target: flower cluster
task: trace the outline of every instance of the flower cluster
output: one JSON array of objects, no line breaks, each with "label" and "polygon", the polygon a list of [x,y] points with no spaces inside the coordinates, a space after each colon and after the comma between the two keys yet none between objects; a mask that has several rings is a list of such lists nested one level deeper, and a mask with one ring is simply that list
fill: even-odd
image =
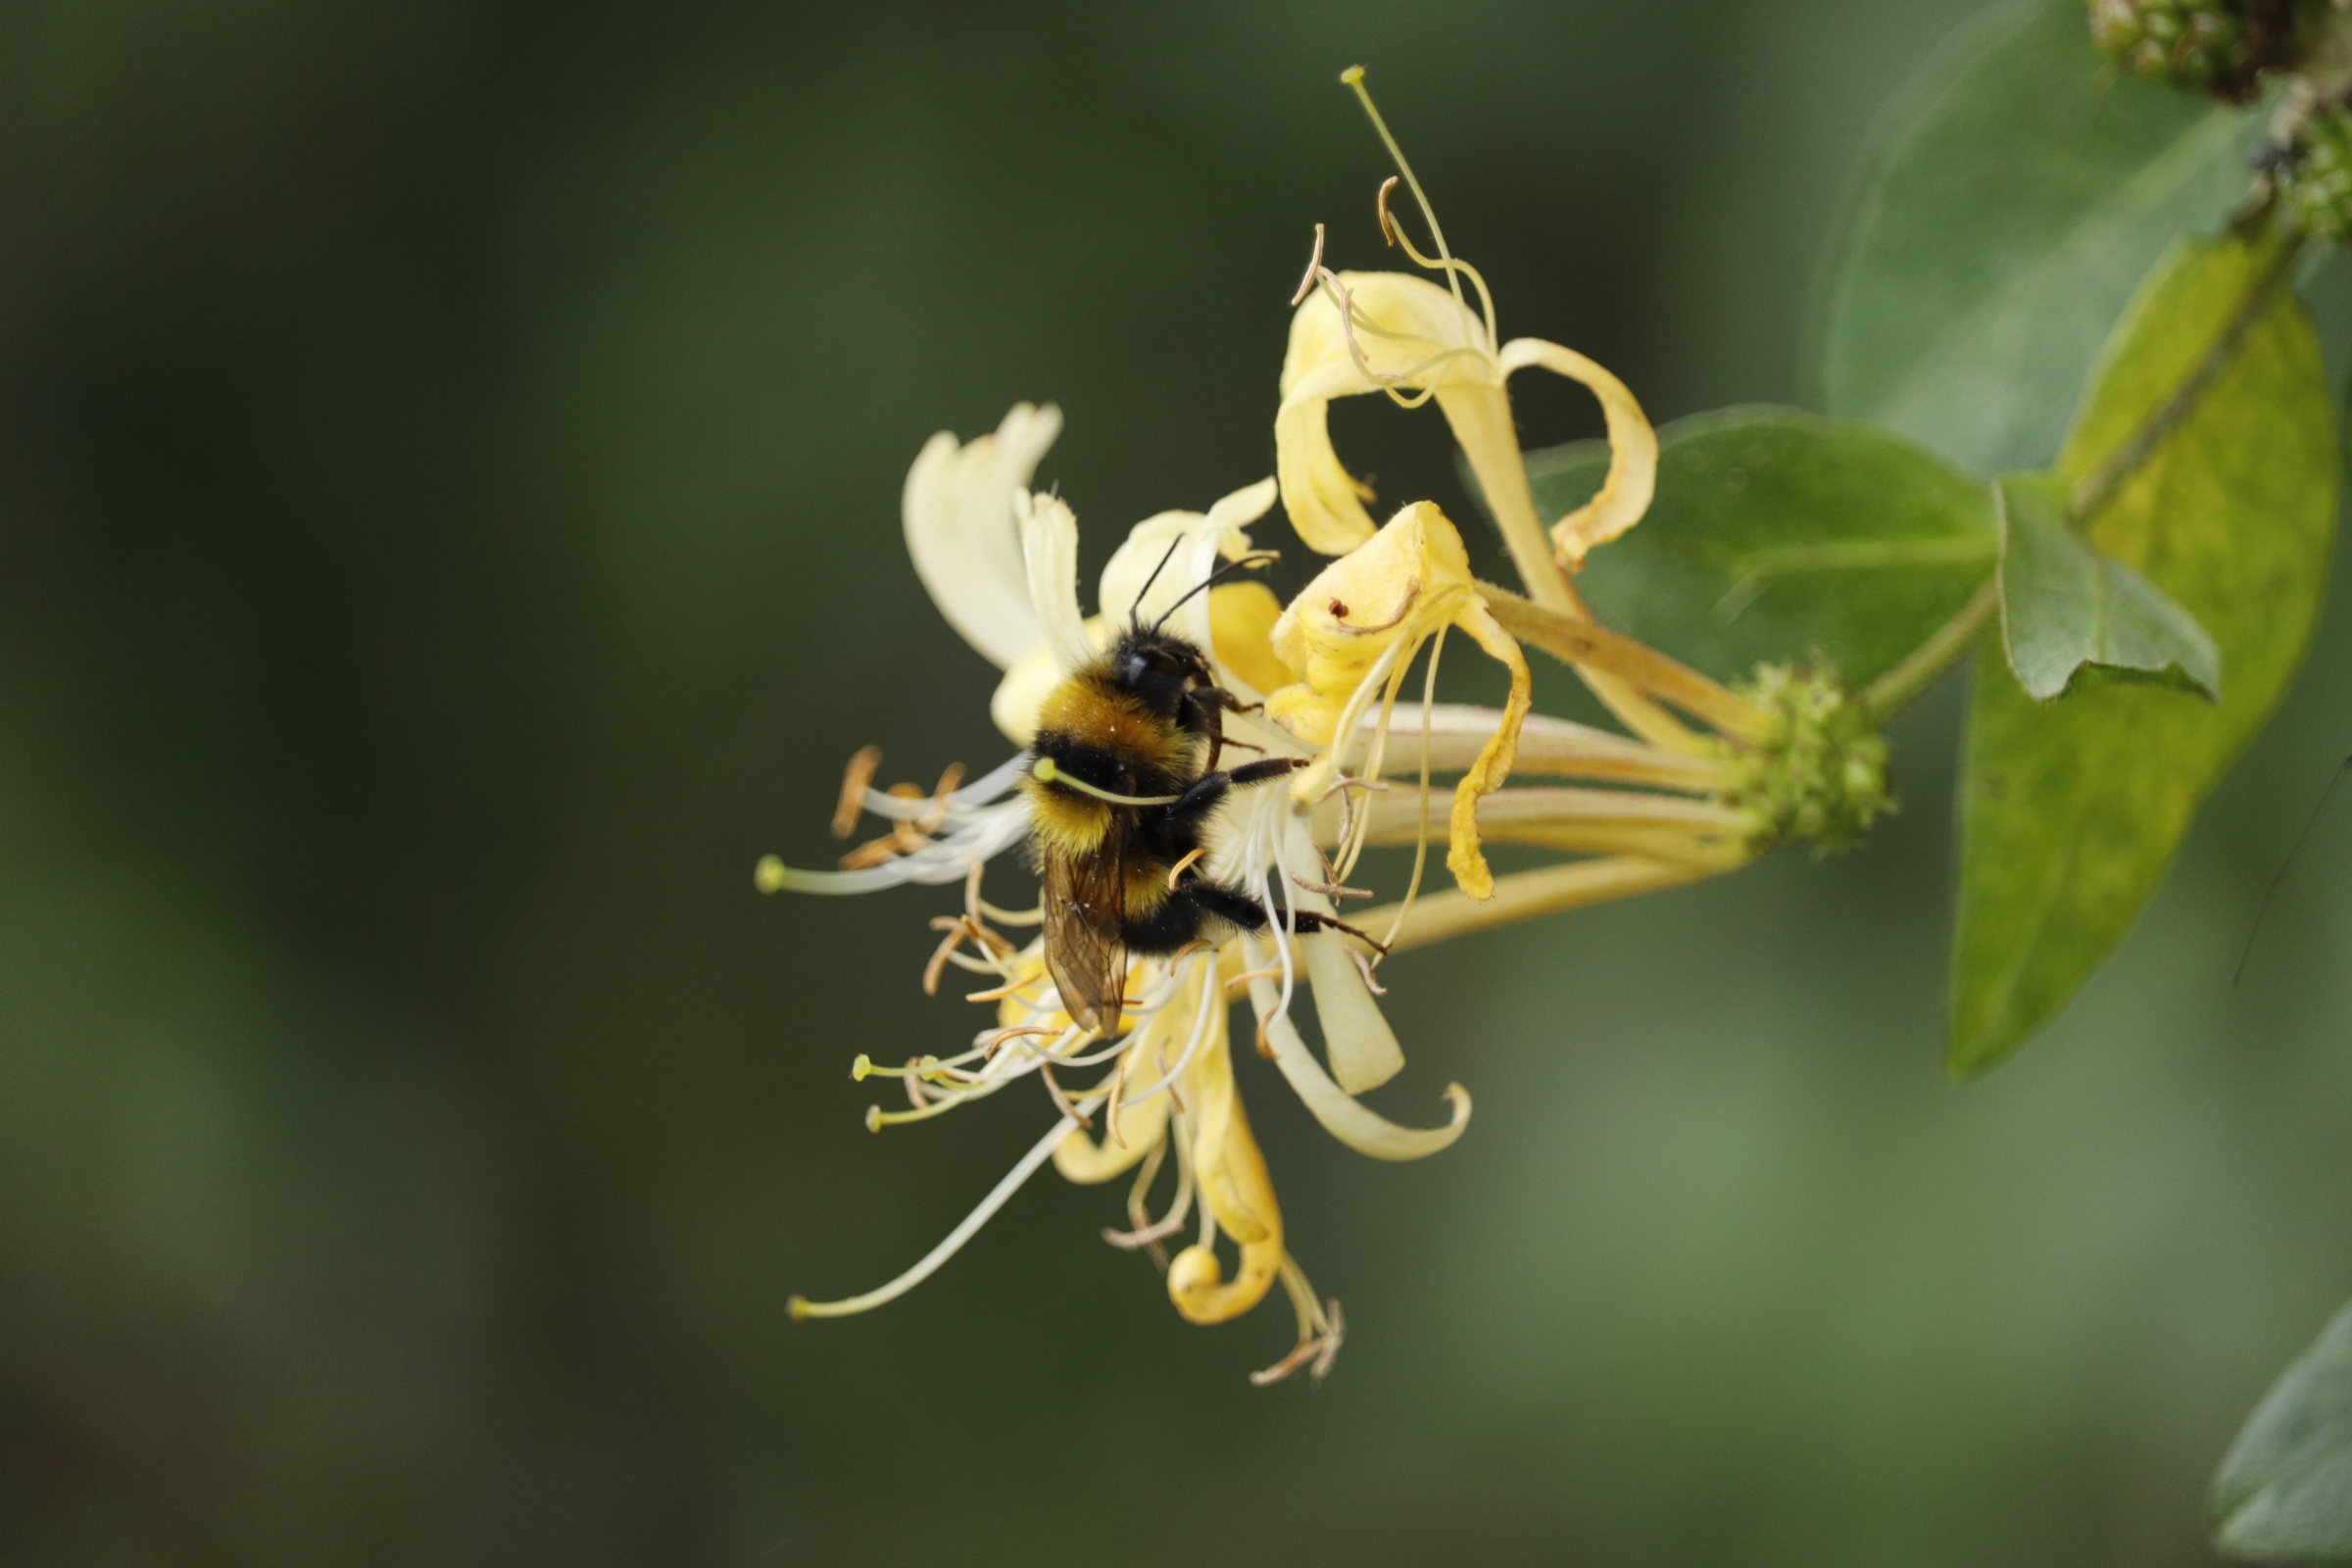
[{"label": "flower cluster", "polygon": [[[1056,409],[1017,405],[991,436],[934,436],[907,474],[903,509],[908,554],[943,616],[1003,673],[990,712],[1016,749],[1029,745],[1047,696],[1130,623],[1158,619],[1199,649],[1243,710],[1226,719],[1227,742],[1298,763],[1283,780],[1237,792],[1210,827],[1206,871],[1263,905],[1265,927],[1131,958],[1112,1039],[1074,1021],[1048,971],[1042,938],[1015,938],[1044,914],[990,903],[982,883],[993,858],[1031,837],[1026,750],[973,782],[876,789],[871,749],[852,761],[834,830],[848,838],[865,812],[888,825],[829,872],[760,862],[761,890],[854,894],[906,883],[962,886],[961,909],[932,920],[943,936],[922,980],[932,993],[951,970],[972,971],[994,1019],[962,1051],[881,1065],[860,1054],[853,1075],[901,1079],[908,1106],[867,1113],[873,1129],[928,1119],[1034,1077],[1057,1114],[1042,1139],[939,1248],[883,1288],[840,1301],[793,1301],[796,1316],[844,1315],[887,1302],[930,1275],[1047,1161],[1074,1183],[1131,1177],[1127,1227],[1104,1236],[1160,1261],[1177,1311],[1203,1325],[1239,1316],[1282,1283],[1298,1313],[1298,1347],[1257,1380],[1328,1368],[1344,1325],[1301,1271],[1236,1085],[1231,1008],[1247,1002],[1253,1040],[1327,1132],[1373,1158],[1413,1160],[1451,1145],[1469,1121],[1469,1093],[1449,1084],[1441,1125],[1404,1127],[1358,1099],[1404,1066],[1370,957],[1509,920],[1684,883],[1745,863],[1777,831],[1748,799],[1774,719],[1762,707],[1595,622],[1572,583],[1583,558],[1637,523],[1649,503],[1659,449],[1648,420],[1621,381],[1581,354],[1538,338],[1498,339],[1493,302],[1476,270],[1453,257],[1392,139],[1390,148],[1422,212],[1435,254],[1415,247],[1379,193],[1382,233],[1435,277],[1325,270],[1321,229],[1292,323],[1276,421],[1278,472],[1197,512],[1166,512],[1135,525],[1102,573],[1091,617],[1078,601],[1076,517],[1029,483],[1061,425]],[[1413,502],[1375,525],[1370,493],[1334,452],[1325,413],[1333,398],[1372,393],[1440,407],[1474,470],[1521,578],[1519,593],[1475,579],[1455,524],[1432,502]],[[1547,524],[1538,516],[1513,425],[1507,380],[1543,368],[1590,387],[1605,412],[1613,460],[1591,505]],[[1299,541],[1333,560],[1286,606],[1255,580],[1187,591],[1256,549],[1249,532],[1279,499]],[[1526,644],[1569,662],[1627,729],[1621,734],[1533,712]],[[1438,655],[1454,630],[1505,668],[1510,694],[1500,709],[1437,703]],[[1363,912],[1358,860],[1370,846],[1416,847],[1402,897]],[[1485,858],[1490,843],[1542,847],[1573,858],[1497,877]],[[1440,835],[1453,887],[1421,896],[1428,842]],[[1332,917],[1345,906],[1361,946],[1329,925],[1294,936],[1299,910]],[[1300,991],[1310,1000],[1320,1055],[1298,1027]],[[1422,666],[1420,702],[1396,711],[1414,664]],[[1172,1165],[1170,1195],[1154,1218],[1152,1195]],[[1457,775],[1447,799],[1432,793],[1439,774]],[[1579,781],[1514,786],[1515,775]]]}]

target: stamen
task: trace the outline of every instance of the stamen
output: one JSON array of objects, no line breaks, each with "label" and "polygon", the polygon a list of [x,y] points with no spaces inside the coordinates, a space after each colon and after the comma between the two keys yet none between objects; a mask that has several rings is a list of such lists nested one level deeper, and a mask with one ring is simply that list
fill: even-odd
[{"label": "stamen", "polygon": [[901,1071],[903,1085],[912,1106],[917,1109],[925,1108],[931,1102],[920,1087],[920,1070],[917,1065],[917,1058],[910,1057]]},{"label": "stamen", "polygon": [[1312,291],[1323,272],[1322,261],[1325,244],[1325,224],[1318,222],[1315,226],[1315,238],[1310,261],[1298,288],[1290,301],[1291,307],[1295,309],[1301,305]]},{"label": "stamen", "polygon": [[993,989],[965,994],[965,1001],[975,1003],[991,1003],[1000,1001],[1044,982],[1047,977],[1042,972]]},{"label": "stamen", "polygon": [[1042,924],[1043,918],[1042,906],[1016,911],[1004,909],[983,901],[978,901],[978,908],[983,914],[999,923],[1016,926],[1034,926]]},{"label": "stamen", "polygon": [[950,923],[947,935],[936,949],[923,970],[921,988],[925,996],[935,996],[946,965],[956,955],[956,951],[966,938],[967,932],[960,920]]},{"label": "stamen", "polygon": [[833,836],[838,839],[849,839],[860,815],[863,795],[884,756],[879,746],[867,745],[854,754],[846,766],[840,795],[830,825]]},{"label": "stamen", "polygon": [[1197,847],[1186,855],[1170,869],[1166,881],[1168,892],[1173,893],[1183,872],[1202,858],[1206,853],[1205,848]]},{"label": "stamen", "polygon": [[1160,1272],[1165,1273],[1168,1255],[1158,1242],[1165,1232],[1146,1235],[1154,1230],[1150,1221],[1147,1203],[1149,1192],[1164,1159],[1170,1142],[1164,1127],[1160,1138],[1146,1154],[1128,1194],[1127,1206],[1132,1229],[1123,1233],[1105,1226],[1102,1234],[1106,1243],[1126,1250],[1147,1250]]},{"label": "stamen", "polygon": [[1265,1387],[1284,1380],[1301,1366],[1311,1364],[1310,1375],[1318,1384],[1329,1372],[1345,1338],[1344,1314],[1336,1298],[1319,1306],[1302,1271],[1286,1251],[1282,1261],[1280,1276],[1293,1304],[1298,1323],[1299,1343],[1291,1353],[1273,1366],[1250,1375],[1252,1386]]},{"label": "stamen", "polygon": [[878,866],[896,858],[904,853],[901,836],[904,831],[904,824],[896,824],[889,833],[865,843],[839,858],[836,867],[843,871],[858,871]]},{"label": "stamen", "polygon": [[[1373,125],[1417,202],[1439,249],[1440,256],[1448,261],[1452,260],[1433,208],[1398,145],[1376,107],[1364,83],[1365,69],[1354,65],[1342,74],[1340,80],[1354,91]],[[1448,277],[1458,303],[1461,297],[1459,286],[1448,270]]]},{"label": "stamen", "polygon": [[1037,1070],[1044,1082],[1054,1102],[1066,1118],[1091,1131],[1093,1126],[1091,1119],[1076,1108],[1067,1098],[1055,1079],[1049,1061],[1040,1060]]},{"label": "stamen", "polygon": [[1335,900],[1359,899],[1369,899],[1376,896],[1375,891],[1349,887],[1334,882],[1316,882],[1294,872],[1289,874],[1292,881],[1299,887]]},{"label": "stamen", "polygon": [[1129,806],[1157,806],[1174,804],[1183,797],[1175,794],[1152,797],[1142,797],[1123,795],[1102,789],[1059,769],[1052,758],[1040,757],[1032,765],[1032,774],[1039,782],[1065,787],[1111,804]]},{"label": "stamen", "polygon": [[882,1287],[859,1296],[828,1302],[811,1302],[797,1295],[787,1301],[788,1313],[796,1319],[852,1315],[888,1303],[930,1276],[964,1245],[1053,1154],[1054,1150],[1075,1124],[1065,1116],[1005,1175],[971,1213],[952,1233],[911,1268]]},{"label": "stamen", "polygon": [[[894,823],[890,836],[890,842],[899,854],[910,854],[924,847],[930,842],[926,834],[916,829],[908,819],[901,818]],[[918,786],[902,783],[891,786],[885,793],[891,798],[904,802],[923,801],[927,798]]]},{"label": "stamen", "polygon": [[952,807],[952,797],[963,778],[966,770],[961,762],[951,762],[944,771],[932,794],[929,807],[914,823],[913,832],[926,837],[938,831]]}]

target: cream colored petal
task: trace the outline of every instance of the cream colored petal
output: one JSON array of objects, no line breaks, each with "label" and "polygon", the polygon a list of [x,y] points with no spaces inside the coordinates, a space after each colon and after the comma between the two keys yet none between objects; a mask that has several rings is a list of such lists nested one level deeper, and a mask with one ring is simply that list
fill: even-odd
[{"label": "cream colored petal", "polygon": [[[1277,1065],[1304,1104],[1328,1133],[1348,1147],[1371,1157],[1399,1161],[1421,1158],[1445,1149],[1458,1139],[1472,1112],[1468,1092],[1460,1084],[1449,1084],[1445,1092],[1452,1112],[1447,1126],[1417,1130],[1393,1123],[1344,1093],[1321,1068],[1287,1015],[1271,1015],[1271,998],[1261,1004],[1260,1020]],[[1253,1000],[1270,982],[1252,981]]]},{"label": "cream colored petal", "polygon": [[989,713],[1001,732],[1019,746],[1027,747],[1034,738],[1037,716],[1049,695],[1066,674],[1055,646],[1042,639],[1008,668],[992,697]]},{"label": "cream colored petal", "polygon": [[1025,486],[1062,424],[1057,408],[1015,405],[996,432],[960,446],[950,432],[935,434],[911,466],[903,494],[903,523],[909,553],[919,577],[950,624],[986,658],[1004,668],[1044,634],[1030,602],[1013,506],[1013,494]]},{"label": "cream colored petal", "polygon": [[1327,931],[1303,937],[1297,946],[1304,958],[1333,1078],[1344,1093],[1357,1096],[1390,1080],[1404,1066],[1404,1056],[1394,1034],[1339,934]]},{"label": "cream colored petal", "polygon": [[1522,338],[1503,346],[1498,360],[1504,374],[1529,366],[1541,367],[1588,387],[1602,404],[1611,453],[1610,468],[1602,487],[1590,504],[1560,518],[1551,530],[1558,561],[1573,570],[1590,550],[1622,534],[1642,517],[1653,497],[1659,449],[1654,429],[1630,390],[1612,373],[1585,356],[1545,340]]},{"label": "cream colored petal", "polygon": [[1014,513],[1019,522],[1029,599],[1047,640],[1064,670],[1075,669],[1093,656],[1076,597],[1077,558],[1077,525],[1073,513],[1057,496],[1036,496],[1026,490],[1014,492]]}]

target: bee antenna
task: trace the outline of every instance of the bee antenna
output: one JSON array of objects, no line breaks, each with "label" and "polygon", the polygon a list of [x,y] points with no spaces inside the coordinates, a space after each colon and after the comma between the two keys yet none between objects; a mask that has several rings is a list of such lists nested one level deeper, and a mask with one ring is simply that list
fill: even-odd
[{"label": "bee antenna", "polygon": [[1148,577],[1131,604],[1131,626],[1140,629],[1140,607],[1159,575],[1185,541],[1180,533],[1170,544],[1166,552]]},{"label": "bee antenna", "polygon": [[1152,629],[1156,632],[1179,607],[1213,585],[1220,579],[1233,572],[1266,564],[1279,558],[1278,553],[1271,551],[1257,551],[1249,553],[1217,568],[1189,590],[1173,604],[1154,622]]}]

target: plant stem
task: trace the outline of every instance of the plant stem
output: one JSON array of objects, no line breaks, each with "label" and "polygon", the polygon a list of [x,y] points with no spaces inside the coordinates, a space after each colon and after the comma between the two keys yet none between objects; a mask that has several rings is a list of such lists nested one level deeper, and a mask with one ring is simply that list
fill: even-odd
[{"label": "plant stem", "polygon": [[1915,699],[1965,652],[2000,602],[1997,569],[1963,609],[1896,665],[1883,674],[1861,694],[1862,705],[1873,725],[1881,725]]}]

